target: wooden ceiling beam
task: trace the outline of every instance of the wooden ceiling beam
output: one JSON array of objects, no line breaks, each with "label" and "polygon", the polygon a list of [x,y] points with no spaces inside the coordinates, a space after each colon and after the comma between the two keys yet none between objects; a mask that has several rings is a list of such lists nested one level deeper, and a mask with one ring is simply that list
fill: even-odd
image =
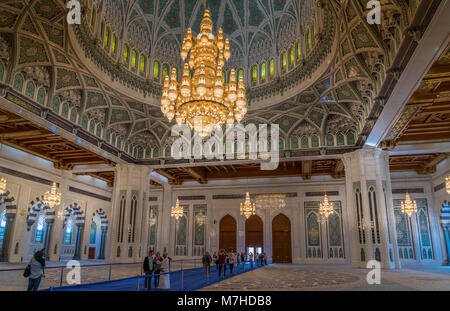
[{"label": "wooden ceiling beam", "polygon": [[0,139],[6,139],[19,138],[24,136],[29,137],[30,137],[43,134],[44,133],[40,130],[25,130],[21,131],[5,132],[0,134]]}]

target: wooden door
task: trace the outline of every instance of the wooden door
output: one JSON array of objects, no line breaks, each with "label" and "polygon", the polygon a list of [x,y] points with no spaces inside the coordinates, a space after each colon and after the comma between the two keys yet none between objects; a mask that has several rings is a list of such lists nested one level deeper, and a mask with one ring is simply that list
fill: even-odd
[{"label": "wooden door", "polygon": [[95,247],[89,247],[88,259],[95,259],[95,255],[96,249]]},{"label": "wooden door", "polygon": [[272,251],[273,249],[272,258],[272,263],[292,263],[291,235],[290,221],[289,218],[282,214],[280,214],[274,218],[272,222]]},{"label": "wooden door", "polygon": [[254,247],[254,248],[256,252],[257,247],[261,247],[262,250],[263,248],[263,224],[262,220],[259,216],[255,215],[251,215],[246,221],[245,226],[245,230],[246,250],[250,247]]},{"label": "wooden door", "polygon": [[231,216],[229,215],[225,215],[220,222],[219,248],[224,249],[228,252],[232,251],[236,251],[236,227],[237,227],[235,219]]}]

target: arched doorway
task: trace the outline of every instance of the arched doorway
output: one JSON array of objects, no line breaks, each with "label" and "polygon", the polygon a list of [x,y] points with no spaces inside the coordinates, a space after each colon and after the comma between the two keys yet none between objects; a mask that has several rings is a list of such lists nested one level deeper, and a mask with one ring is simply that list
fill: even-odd
[{"label": "arched doorway", "polygon": [[245,227],[245,232],[246,250],[247,254],[251,253],[255,254],[259,254],[263,252],[263,222],[260,217],[256,215],[252,215],[246,220]]},{"label": "arched doorway", "polygon": [[283,214],[279,214],[273,219],[272,224],[272,263],[292,263],[291,237],[291,227],[289,218]]},{"label": "arched doorway", "polygon": [[236,251],[236,227],[237,229],[236,221],[232,216],[228,215],[226,215],[221,219],[220,224],[219,249],[226,249],[224,250],[228,252],[231,251]]}]

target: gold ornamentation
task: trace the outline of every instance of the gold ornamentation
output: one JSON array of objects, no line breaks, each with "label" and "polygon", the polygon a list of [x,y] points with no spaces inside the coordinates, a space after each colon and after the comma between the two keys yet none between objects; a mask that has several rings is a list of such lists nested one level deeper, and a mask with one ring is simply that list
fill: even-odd
[{"label": "gold ornamentation", "polygon": [[244,216],[248,219],[251,216],[256,214],[256,208],[254,203],[251,203],[249,192],[246,192],[246,195],[244,203],[240,203],[240,214]]},{"label": "gold ornamentation", "polygon": [[446,190],[449,195],[450,193],[450,175],[446,177],[445,186],[446,184]]},{"label": "gold ornamentation", "polygon": [[58,190],[57,189],[56,182],[53,182],[51,189],[44,194],[44,198],[43,203],[51,208],[52,208],[60,204],[61,204],[61,193],[56,191]]},{"label": "gold ornamentation", "polygon": [[319,211],[320,215],[321,215],[327,219],[334,211],[333,203],[329,201],[326,193],[325,193],[323,202],[320,203],[319,207]]},{"label": "gold ornamentation", "polygon": [[405,213],[410,217],[415,212],[417,212],[417,205],[416,201],[412,201],[408,192],[407,191],[405,201],[402,201],[401,204],[401,212]]},{"label": "gold ornamentation", "polygon": [[3,194],[7,193],[6,192],[6,188],[7,184],[6,179],[2,178],[0,180],[0,195]]},{"label": "gold ornamentation", "polygon": [[172,206],[171,212],[171,216],[178,220],[179,218],[184,216],[184,209],[179,203],[179,199],[177,199],[176,204],[175,206]]}]

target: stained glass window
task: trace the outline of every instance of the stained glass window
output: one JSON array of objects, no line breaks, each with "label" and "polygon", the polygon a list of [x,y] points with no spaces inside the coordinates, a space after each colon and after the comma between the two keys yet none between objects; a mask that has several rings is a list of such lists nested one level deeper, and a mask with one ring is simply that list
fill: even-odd
[{"label": "stained glass window", "polygon": [[283,53],[282,56],[282,68],[285,69],[286,69],[286,64],[287,66],[286,60],[287,62],[286,57],[287,59],[286,53]]},{"label": "stained glass window", "polygon": [[69,219],[66,224],[65,232],[64,243],[69,244],[71,244],[73,229],[73,220],[71,219]]},{"label": "stained glass window", "polygon": [[89,243],[91,244],[95,244],[96,242],[96,236],[97,226],[95,222],[93,220],[90,231],[90,236]]},{"label": "stained glass window", "polygon": [[169,66],[167,64],[163,64],[163,73],[162,71],[163,77],[163,81],[165,78],[165,76],[169,74]]},{"label": "stained glass window", "polygon": [[289,63],[290,65],[294,64],[294,51],[292,47],[289,50]]},{"label": "stained glass window", "polygon": [[254,66],[252,68],[252,81],[256,82],[258,78],[257,73],[257,68],[258,67]]},{"label": "stained glass window", "polygon": [[225,72],[222,71],[222,76],[223,82],[225,85],[226,81],[226,76]]},{"label": "stained glass window", "polygon": [[309,50],[311,46],[311,38],[310,33],[308,30],[306,33],[307,49]]},{"label": "stained glass window", "polygon": [[112,38],[111,50],[115,55],[116,49],[116,42],[117,38],[115,34],[114,34]]},{"label": "stained glass window", "polygon": [[301,45],[299,41],[296,45],[296,50],[297,58],[298,60],[301,56]]},{"label": "stained glass window", "polygon": [[0,244],[1,246],[1,241],[3,241],[6,227],[6,210],[3,210],[1,214],[0,215]]},{"label": "stained glass window", "polygon": [[104,46],[107,47],[109,42],[109,38],[110,32],[109,28],[106,28],[106,30],[104,38]]},{"label": "stained glass window", "polygon": [[263,81],[266,77],[266,65],[267,64],[263,63],[261,65],[261,79],[263,79]]},{"label": "stained glass window", "polygon": [[136,68],[137,54],[136,50],[133,50],[132,53],[131,60],[131,64],[132,68]]},{"label": "stained glass window", "polygon": [[155,61],[154,64],[154,68],[153,72],[154,78],[159,78],[159,69],[160,71],[159,67],[159,65],[160,67],[159,62]]},{"label": "stained glass window", "polygon": [[35,238],[35,242],[40,243],[44,242],[43,241],[44,230],[45,224],[45,220],[44,215],[40,215],[37,221],[36,227]]},{"label": "stained glass window", "polygon": [[141,55],[140,58],[140,72],[144,73],[145,71],[146,63],[146,59],[145,55]]},{"label": "stained glass window", "polygon": [[270,76],[273,76],[275,71],[274,64],[274,59],[270,59],[269,64],[269,72]]},{"label": "stained glass window", "polygon": [[313,43],[315,40],[315,24],[314,21],[311,25],[311,39]]},{"label": "stained glass window", "polygon": [[124,47],[123,57],[123,61],[126,63],[128,63],[128,54],[129,48],[127,44],[125,44]]},{"label": "stained glass window", "polygon": [[238,72],[238,82],[241,78],[241,76],[244,80],[244,70],[242,69],[241,68]]}]

